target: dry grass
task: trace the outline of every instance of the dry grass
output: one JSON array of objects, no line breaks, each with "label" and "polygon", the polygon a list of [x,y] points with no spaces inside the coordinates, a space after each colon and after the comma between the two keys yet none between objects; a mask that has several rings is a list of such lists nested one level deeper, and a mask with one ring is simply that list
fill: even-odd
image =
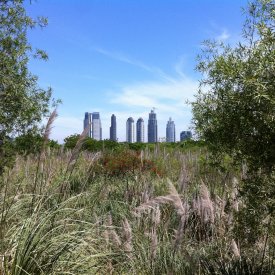
[{"label": "dry grass", "polygon": [[0,182],[0,236],[1,240],[0,251],[0,274],[212,274],[208,271],[214,268],[217,275],[225,264],[228,271],[237,266],[239,271],[245,265],[256,265],[258,255],[261,263],[264,250],[263,264],[274,265],[274,236],[269,232],[268,238],[263,234],[253,249],[247,250],[234,231],[236,212],[240,211],[242,205],[238,190],[241,178],[245,172],[224,175],[220,171],[209,167],[201,160],[206,151],[184,152],[172,150],[164,151],[157,146],[153,152],[146,149],[140,153],[140,162],[153,161],[165,171],[166,178],[153,174],[136,171],[119,178],[104,174],[94,173],[94,167],[99,163],[103,153],[90,154],[79,150],[85,132],[76,147],[72,152],[63,150],[55,151],[44,150],[44,157],[39,160],[39,156],[17,157],[14,167],[3,175]]}]

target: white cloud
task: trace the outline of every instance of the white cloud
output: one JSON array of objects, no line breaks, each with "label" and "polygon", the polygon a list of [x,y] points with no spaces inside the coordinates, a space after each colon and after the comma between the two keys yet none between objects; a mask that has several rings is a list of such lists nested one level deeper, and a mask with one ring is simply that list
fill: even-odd
[{"label": "white cloud", "polygon": [[181,107],[185,107],[185,102],[188,100],[192,100],[194,95],[197,92],[198,82],[187,77],[179,79],[174,79],[173,83],[161,82],[151,82],[131,85],[127,85],[117,92],[112,94],[112,98],[111,102],[124,105],[130,107],[137,107],[150,108],[155,107],[161,111],[174,111],[176,106]]},{"label": "white cloud", "polygon": [[58,142],[62,143],[64,138],[68,136],[76,133],[78,134],[82,132],[83,130],[83,119],[77,117],[61,115],[57,117],[57,118],[54,122],[51,137],[51,139],[58,140]]},{"label": "white cloud", "polygon": [[[175,121],[177,132],[177,139],[179,139],[179,132],[186,129],[190,126],[191,116],[191,107],[185,102],[194,100],[194,95],[196,94],[198,86],[198,82],[190,78],[185,77],[178,79],[173,79],[173,82],[152,82],[130,85],[126,85],[119,90],[115,92],[110,96],[111,100],[111,103],[119,105],[122,109],[135,110],[128,112],[128,117],[124,117],[124,124],[129,116],[135,115],[135,121],[140,116],[144,118],[146,122],[145,125],[147,125],[148,114],[153,107],[155,106],[158,120],[159,136],[164,138],[165,134],[166,121],[171,117]],[[143,115],[136,115],[138,113],[143,114]]]},{"label": "white cloud", "polygon": [[[186,76],[183,69],[184,65],[184,59],[182,56],[174,67],[175,73],[175,77],[164,73],[159,67],[149,66],[140,61],[131,58],[124,54],[111,52],[98,48],[93,48],[97,52],[113,59],[138,67],[159,77],[159,81],[148,81],[140,83],[128,83],[113,91],[109,91],[110,99],[109,104],[112,104],[112,113],[108,106],[104,109],[93,108],[96,106],[89,106],[88,110],[95,110],[99,112],[101,116],[103,137],[104,139],[109,138],[110,119],[112,114],[115,114],[117,118],[117,133],[119,141],[125,141],[126,137],[126,121],[128,117],[132,116],[136,122],[139,117],[143,117],[145,124],[145,136],[147,136],[147,127],[148,115],[152,108],[156,108],[158,123],[158,129],[159,137],[165,137],[166,124],[170,116],[175,121],[176,127],[176,136],[179,141],[180,131],[187,130],[190,125],[191,119],[191,108],[185,101],[192,101],[197,91],[198,85],[198,81]],[[83,128],[83,118],[66,116],[61,115],[56,121],[52,139],[53,138],[62,142],[64,137],[68,136],[75,133],[81,133]]]},{"label": "white cloud", "polygon": [[221,31],[223,32],[217,36],[216,35],[216,40],[220,42],[223,42],[229,39],[230,37],[230,36],[229,32],[225,29]]}]

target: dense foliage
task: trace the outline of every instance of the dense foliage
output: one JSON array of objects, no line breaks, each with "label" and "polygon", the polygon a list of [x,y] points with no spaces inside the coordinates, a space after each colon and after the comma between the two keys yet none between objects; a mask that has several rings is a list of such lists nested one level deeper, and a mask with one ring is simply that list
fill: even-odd
[{"label": "dense foliage", "polygon": [[[83,135],[73,135],[66,138],[63,147],[48,138],[56,112],[51,115],[43,136],[33,131],[48,107],[50,93],[36,89],[36,80],[27,70],[30,47],[26,40],[26,30],[37,23],[25,15],[22,0],[5,0],[0,2],[0,40],[2,68],[7,73],[0,72],[0,98],[1,140],[0,149],[0,274],[20,275],[33,274],[209,274],[221,275],[275,274],[275,224],[274,125],[274,1],[266,0],[256,1],[250,5],[248,20],[244,29],[247,43],[233,48],[210,44],[205,56],[198,67],[206,76],[202,83],[209,88],[208,92],[200,92],[193,106],[195,123],[199,134],[205,141],[193,141],[149,144],[139,143],[119,143],[108,140],[96,141]],[[206,143],[218,158],[212,161]],[[14,165],[9,163],[14,155]],[[215,165],[217,159],[220,163]]]},{"label": "dense foliage", "polygon": [[245,168],[239,188],[244,205],[241,212],[237,214],[238,222],[235,229],[242,238],[243,244],[250,245],[256,242],[259,236],[264,232],[273,232],[275,225],[274,221],[275,213],[275,94],[275,5],[273,0],[254,0],[247,6],[247,19],[244,25],[243,32],[244,41],[234,47],[210,41],[206,41],[204,50],[197,68],[204,76],[201,82],[201,88],[193,105],[194,122],[199,136],[209,144],[216,161],[220,156],[229,155],[238,165],[242,164]]},{"label": "dense foliage", "polygon": [[270,171],[274,168],[275,162],[275,46],[275,13],[275,4],[273,0],[261,0],[250,3],[247,12],[248,16],[243,31],[244,41],[233,47],[215,42],[206,41],[197,69],[205,75],[201,82],[201,88],[193,105],[194,122],[200,137],[207,141],[217,153],[228,153],[238,162],[245,160],[252,166]]},{"label": "dense foliage", "polygon": [[0,164],[0,169],[10,161],[10,145],[5,143],[16,134],[25,134],[38,128],[42,118],[48,113],[51,94],[51,89],[44,90],[38,86],[36,76],[32,75],[28,68],[29,59],[33,57],[36,58],[47,59],[47,55],[41,50],[33,50],[27,39],[27,31],[37,26],[44,27],[47,22],[45,18],[41,18],[33,19],[27,15],[23,4],[23,0],[4,0],[0,2],[0,157],[2,160]]},{"label": "dense foliage", "polygon": [[[0,244],[0,274],[183,274],[215,274],[219,275],[230,274],[240,275],[253,274],[274,274],[275,231],[250,231],[249,237],[256,240],[249,246],[245,245],[244,236],[234,229],[237,223],[236,216],[241,213],[245,204],[238,191],[239,181],[244,171],[232,168],[227,162],[227,170],[223,171],[208,165],[203,159],[207,159],[208,153],[200,148],[183,151],[177,148],[169,151],[156,145],[153,151],[146,149],[138,153],[131,150],[90,152],[85,151],[61,149],[43,151],[37,155],[24,157],[18,156],[14,168],[6,171],[0,179]],[[155,174],[155,167],[161,172]],[[263,223],[270,223],[267,218]]]}]

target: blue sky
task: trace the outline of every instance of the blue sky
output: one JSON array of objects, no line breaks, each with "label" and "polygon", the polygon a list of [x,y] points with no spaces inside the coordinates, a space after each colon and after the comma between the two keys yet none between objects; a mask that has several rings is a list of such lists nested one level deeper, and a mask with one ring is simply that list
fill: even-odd
[{"label": "blue sky", "polygon": [[73,133],[81,133],[83,126],[84,111],[94,112],[99,110],[102,120],[103,138],[109,138],[110,117],[114,113],[117,117],[119,141],[124,141],[126,137],[126,120],[131,115],[135,121],[140,117],[144,117],[146,129],[147,127],[148,114],[152,107],[156,108],[158,121],[159,137],[164,137],[166,124],[170,116],[176,123],[176,137],[178,141],[180,132],[188,129],[191,125],[191,107],[185,102],[193,100],[201,75],[195,71],[196,57],[200,53],[202,41],[206,39],[215,39],[229,43],[235,43],[241,39],[241,31],[244,18],[241,8],[246,6],[247,1],[241,0],[102,0],[39,0],[26,5],[28,13],[32,16],[42,15],[48,17],[49,25],[43,30],[37,28],[29,33],[30,42],[36,48],[42,48],[49,54],[48,62],[36,61],[30,61],[30,70],[39,77],[39,85],[45,88],[49,86],[53,88],[53,96],[63,101],[58,110],[59,115],[52,133],[52,138],[62,142],[63,138]]}]

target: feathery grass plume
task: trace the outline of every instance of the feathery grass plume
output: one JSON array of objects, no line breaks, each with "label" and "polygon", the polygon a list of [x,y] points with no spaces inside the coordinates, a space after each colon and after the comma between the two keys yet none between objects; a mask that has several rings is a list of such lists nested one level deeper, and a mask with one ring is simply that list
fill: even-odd
[{"label": "feathery grass plume", "polygon": [[89,130],[89,127],[86,127],[83,131],[79,137],[77,142],[76,145],[73,150],[70,158],[68,163],[67,170],[68,171],[72,171],[77,160],[79,156],[81,149]]},{"label": "feathery grass plume", "polygon": [[148,202],[144,203],[134,209],[136,210],[134,211],[137,216],[139,216],[141,212],[144,212],[152,209],[161,204],[169,203],[173,201],[173,198],[169,195],[165,196],[160,196],[150,200]]},{"label": "feathery grass plume", "polygon": [[[39,170],[40,168],[43,174],[43,168],[44,164],[43,162],[45,158],[46,145],[47,145],[52,128],[53,123],[57,116],[57,110],[55,109],[51,114],[49,118],[44,132],[43,139],[43,145],[40,152],[37,165],[35,177],[33,188],[33,193],[34,195],[37,191],[38,188],[41,195],[42,185],[42,179],[39,187],[38,184]],[[33,196],[33,200],[31,205],[30,210],[33,208],[34,200],[35,199]]]},{"label": "feathery grass plume", "polygon": [[200,195],[198,203],[198,209],[201,217],[204,223],[206,223],[209,221],[212,223],[214,223],[214,212],[213,203],[210,197],[210,193],[207,187],[202,180],[202,183],[200,187]]},{"label": "feathery grass plume", "polygon": [[[188,203],[183,204],[179,194],[171,181],[168,179],[169,190],[169,194],[165,196],[160,196],[144,204],[143,204],[137,208],[136,209],[138,213],[154,208],[159,207],[160,204],[168,203],[172,203],[177,213],[180,217],[180,222],[179,227],[177,231],[176,236],[174,243],[174,250],[175,252],[180,243],[183,235],[184,229],[185,224],[188,218],[189,212],[189,207]],[[155,225],[152,231],[152,232],[156,232],[156,227]]]},{"label": "feathery grass plume", "polygon": [[58,116],[57,111],[55,108],[54,110],[51,114],[48,120],[44,133],[43,137],[44,139],[44,146],[45,148],[45,144],[48,142],[49,138],[52,128],[53,123],[54,121],[57,117]]},{"label": "feathery grass plume", "polygon": [[120,247],[121,246],[121,242],[120,238],[114,229],[109,229],[108,233],[109,235],[109,237],[112,242],[116,247]]},{"label": "feathery grass plume", "polygon": [[161,215],[160,206],[159,208],[158,204],[152,213],[152,220],[155,226],[156,226],[160,223],[161,219]]},{"label": "feathery grass plume", "polygon": [[170,196],[172,200],[172,202],[176,210],[178,215],[181,217],[186,215],[187,213],[185,208],[180,197],[180,196],[172,182],[168,179],[169,191]]},{"label": "feathery grass plume", "polygon": [[132,252],[133,249],[132,244],[132,230],[130,225],[126,217],[123,222],[123,233],[125,241],[124,241],[123,245],[124,249],[127,253]]},{"label": "feathery grass plume", "polygon": [[138,215],[141,212],[143,212],[156,207],[162,204],[168,203],[172,203],[177,212],[178,216],[182,216],[187,214],[186,210],[176,189],[170,180],[168,179],[169,190],[169,194],[165,196],[159,196],[150,200],[147,202],[142,204],[138,207],[135,210]]},{"label": "feathery grass plume", "polygon": [[239,258],[240,258],[240,252],[238,247],[234,239],[232,239],[231,243],[231,247],[234,257]]},{"label": "feathery grass plume", "polygon": [[174,200],[173,199],[173,204],[177,212],[180,217],[180,222],[178,228],[178,229],[176,232],[174,243],[174,251],[176,251],[181,242],[184,231],[184,228],[187,220],[189,216],[189,204],[186,202],[183,204],[179,194],[174,186],[171,181],[168,181],[169,185],[169,187],[170,195],[173,196]]},{"label": "feathery grass plume", "polygon": [[108,214],[107,219],[107,226],[108,226],[107,230],[109,242],[110,240],[115,246],[119,247],[121,246],[121,242],[120,238],[113,227],[112,216],[111,214]]},{"label": "feathery grass plume", "polygon": [[141,202],[143,203],[147,203],[149,200],[148,190],[148,186],[146,186],[145,189],[141,194]]}]

